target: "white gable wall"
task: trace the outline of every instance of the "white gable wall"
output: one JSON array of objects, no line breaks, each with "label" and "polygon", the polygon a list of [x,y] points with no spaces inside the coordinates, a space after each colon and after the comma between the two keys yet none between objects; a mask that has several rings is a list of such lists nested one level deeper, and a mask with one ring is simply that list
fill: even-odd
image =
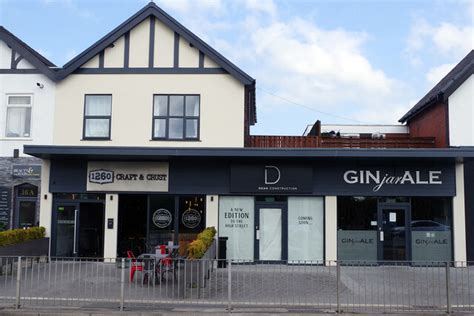
[{"label": "white gable wall", "polygon": [[129,67],[148,67],[149,63],[149,40],[150,22],[149,18],[142,22],[130,31],[130,40],[129,63]]},{"label": "white gable wall", "polygon": [[471,75],[468,79],[451,94],[448,99],[449,110],[449,138],[450,146],[474,146],[474,75]]},{"label": "white gable wall", "polygon": [[123,68],[124,66],[124,49],[125,41],[123,36],[120,38],[115,42],[113,47],[106,48],[104,54],[104,67],[107,68]]},{"label": "white gable wall", "polygon": [[98,68],[99,66],[99,55],[96,55],[88,61],[83,65],[82,64],[82,68]]},{"label": "white gable wall", "polygon": [[194,47],[191,47],[187,41],[181,38],[180,37],[179,44],[179,67],[188,68],[197,68],[199,65],[199,50]]},{"label": "white gable wall", "polygon": [[0,69],[10,69],[11,67],[11,50],[4,41],[0,41]]},{"label": "white gable wall", "polygon": [[174,32],[160,21],[155,19],[155,26],[154,59],[154,67],[173,67],[174,63]]}]

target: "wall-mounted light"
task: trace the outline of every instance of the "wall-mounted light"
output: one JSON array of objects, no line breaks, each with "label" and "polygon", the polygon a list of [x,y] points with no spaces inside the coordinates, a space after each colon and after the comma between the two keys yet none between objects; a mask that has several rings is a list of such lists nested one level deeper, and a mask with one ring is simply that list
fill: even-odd
[{"label": "wall-mounted light", "polygon": [[19,158],[19,149],[14,149],[13,152],[13,158]]},{"label": "wall-mounted light", "polygon": [[110,201],[113,201],[113,195],[110,195]]},{"label": "wall-mounted light", "polygon": [[210,199],[211,202],[215,201],[214,200],[214,196],[211,196]]},{"label": "wall-mounted light", "polygon": [[48,195],[46,194],[44,194],[44,200],[47,200]]},{"label": "wall-mounted light", "polygon": [[41,89],[45,88],[44,87],[44,84],[37,82],[36,85]]}]

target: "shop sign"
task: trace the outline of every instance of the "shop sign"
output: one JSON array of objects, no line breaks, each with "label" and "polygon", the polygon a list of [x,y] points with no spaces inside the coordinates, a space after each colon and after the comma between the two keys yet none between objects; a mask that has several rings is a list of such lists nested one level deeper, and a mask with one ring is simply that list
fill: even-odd
[{"label": "shop sign", "polygon": [[11,189],[7,187],[0,187],[0,231],[7,229],[8,229],[9,225],[10,214],[11,208]]},{"label": "shop sign", "polygon": [[168,163],[162,162],[89,162],[87,170],[87,191],[106,191],[111,192],[122,191],[166,192],[168,191],[168,182],[169,168]]},{"label": "shop sign", "polygon": [[166,209],[161,208],[155,211],[152,216],[152,220],[155,226],[161,229],[166,228],[171,224],[172,220],[172,216],[171,212]]},{"label": "shop sign", "polygon": [[187,209],[182,215],[182,222],[184,226],[190,229],[193,229],[197,227],[201,222],[201,215],[197,210],[193,209]]},{"label": "shop sign", "polygon": [[41,166],[39,165],[12,165],[12,175],[13,177],[24,178],[39,178],[41,175]]},{"label": "shop sign", "polygon": [[236,164],[231,166],[231,192],[248,193],[264,193],[268,194],[283,193],[312,193],[312,178],[313,171],[311,167],[269,163],[270,164]]},{"label": "shop sign", "polygon": [[350,184],[362,184],[371,185],[372,191],[377,192],[385,185],[404,185],[408,184],[415,185],[440,185],[444,183],[441,178],[442,174],[442,170],[431,170],[423,172],[419,170],[413,171],[405,170],[399,175],[382,172],[379,170],[347,170],[343,176],[345,183]]}]

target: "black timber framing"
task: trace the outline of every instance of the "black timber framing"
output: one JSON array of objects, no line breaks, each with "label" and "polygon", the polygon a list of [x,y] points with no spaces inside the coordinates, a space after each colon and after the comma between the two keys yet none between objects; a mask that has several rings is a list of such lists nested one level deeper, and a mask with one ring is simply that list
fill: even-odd
[{"label": "black timber framing", "polygon": [[[19,74],[42,73],[50,79],[56,82],[56,72],[51,68],[56,66],[21,40],[11,33],[6,29],[0,25],[0,40],[4,41],[15,53],[14,55],[12,52],[12,58],[11,69],[0,69],[0,73],[5,74]],[[24,58],[37,69],[15,69],[19,61]],[[19,57],[13,56],[19,53]]]}]

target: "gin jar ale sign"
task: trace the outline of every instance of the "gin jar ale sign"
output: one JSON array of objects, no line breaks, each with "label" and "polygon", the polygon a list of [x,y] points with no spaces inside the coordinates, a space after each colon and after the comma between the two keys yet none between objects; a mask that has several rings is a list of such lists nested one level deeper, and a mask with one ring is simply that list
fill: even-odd
[{"label": "gin jar ale sign", "polygon": [[169,165],[165,162],[107,162],[97,161],[88,163],[87,191],[94,191],[123,192],[131,191],[152,192],[168,192],[168,187]]}]

